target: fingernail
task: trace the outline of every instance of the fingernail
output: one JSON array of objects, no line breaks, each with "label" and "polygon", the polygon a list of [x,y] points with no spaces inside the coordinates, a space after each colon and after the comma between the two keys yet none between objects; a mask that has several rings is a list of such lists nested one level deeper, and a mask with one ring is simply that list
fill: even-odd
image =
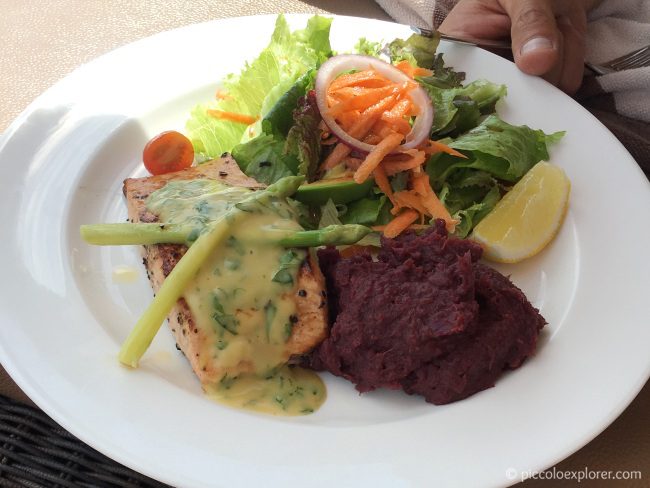
[{"label": "fingernail", "polygon": [[536,37],[529,40],[522,46],[520,50],[520,54],[523,55],[529,52],[545,49],[546,50],[553,48],[553,44],[551,40],[547,38],[541,37]]}]

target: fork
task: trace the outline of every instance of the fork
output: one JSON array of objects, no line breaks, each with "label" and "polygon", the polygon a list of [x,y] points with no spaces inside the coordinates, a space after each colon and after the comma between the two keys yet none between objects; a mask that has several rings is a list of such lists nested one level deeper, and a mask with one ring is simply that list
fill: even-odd
[{"label": "fork", "polygon": [[[595,64],[585,61],[585,65],[597,74],[601,75],[623,70],[636,68],[650,66],[650,44],[640,49],[633,51],[615,59],[602,64]],[[438,33],[441,39],[456,43],[488,48],[495,49],[510,49],[512,44],[508,41],[492,40],[484,40],[461,38]],[[418,34],[428,37],[432,37],[436,34],[432,30],[411,26],[411,29]]]},{"label": "fork", "polygon": [[449,41],[455,43],[486,48],[510,50],[511,48],[511,44],[509,40],[483,40],[467,38],[460,38],[445,34],[438,31],[437,32],[432,30],[415,26],[410,26],[410,29],[417,34],[427,37],[433,37],[437,35],[443,40]]},{"label": "fork", "polygon": [[602,75],[623,70],[650,66],[650,44],[642,48],[624,55],[608,62],[601,64],[593,64],[585,61],[586,66],[599,75]]}]

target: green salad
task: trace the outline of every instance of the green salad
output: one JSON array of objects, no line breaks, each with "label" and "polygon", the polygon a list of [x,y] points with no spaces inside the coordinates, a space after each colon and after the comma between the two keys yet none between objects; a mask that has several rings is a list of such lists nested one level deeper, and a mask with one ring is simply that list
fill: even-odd
[{"label": "green salad", "polygon": [[[186,126],[186,132],[200,160],[206,161],[230,152],[245,174],[265,184],[271,184],[286,176],[300,175],[323,190],[318,197],[302,204],[302,226],[312,229],[334,224],[360,224],[380,229],[396,217],[395,202],[390,192],[408,192],[411,184],[407,171],[389,175],[390,191],[368,184],[362,192],[351,179],[352,170],[344,164],[323,170],[323,162],[333,150],[327,139],[337,135],[330,133],[317,104],[311,99],[321,65],[334,58],[346,56],[332,51],[329,38],[331,19],[319,16],[310,17],[304,29],[292,32],[284,16],[279,15],[269,45],[237,74],[231,74],[224,80],[221,89],[223,96],[193,108]],[[425,90],[433,106],[433,117],[427,135],[429,139],[461,153],[464,157],[442,152],[429,153],[421,167],[428,176],[430,186],[456,223],[452,233],[459,237],[466,237],[475,225],[492,210],[503,194],[539,161],[549,159],[548,146],[562,138],[563,132],[549,134],[524,126],[514,126],[501,119],[495,110],[498,101],[506,96],[506,87],[483,79],[465,82],[465,74],[445,65],[442,54],[437,52],[438,39],[413,34],[407,39],[396,39],[387,43],[360,39],[354,48],[356,54],[375,57],[398,66],[405,63],[414,68],[414,82]],[[420,212],[420,225],[427,225],[435,216]],[[243,116],[243,120],[233,120],[214,114],[235,114]],[[366,154],[356,154],[352,147],[352,160],[362,160]],[[371,236],[364,238],[365,243],[378,242]],[[341,73],[356,72],[352,68]]]}]

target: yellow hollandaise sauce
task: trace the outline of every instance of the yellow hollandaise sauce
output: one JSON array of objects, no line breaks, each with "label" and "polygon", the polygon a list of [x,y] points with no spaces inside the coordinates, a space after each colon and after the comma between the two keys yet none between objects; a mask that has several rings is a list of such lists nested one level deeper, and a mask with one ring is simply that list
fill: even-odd
[{"label": "yellow hollandaise sauce", "polygon": [[234,378],[225,377],[217,384],[205,385],[205,390],[208,395],[219,402],[238,408],[243,408],[265,413],[277,415],[304,415],[312,413],[319,408],[326,398],[326,388],[319,376],[313,372],[299,367],[284,365],[270,374],[266,377],[250,374],[244,374]]},{"label": "yellow hollandaise sauce", "polygon": [[306,257],[306,250],[287,249],[261,236],[264,230],[292,232],[302,230],[295,211],[285,199],[271,199],[265,203],[241,204],[251,190],[228,186],[214,180],[190,180],[186,181],[172,181],[149,197],[146,207],[164,223],[193,225],[197,236],[234,206],[247,213],[247,217],[233,223],[228,237],[203,266],[183,296],[201,333],[202,339],[197,353],[200,366],[210,367],[221,373],[220,381],[202,385],[208,396],[229,406],[277,415],[306,415],[318,409],[326,397],[325,385],[314,372],[285,364],[289,359],[286,343],[291,335],[296,318],[295,293],[299,268]]}]

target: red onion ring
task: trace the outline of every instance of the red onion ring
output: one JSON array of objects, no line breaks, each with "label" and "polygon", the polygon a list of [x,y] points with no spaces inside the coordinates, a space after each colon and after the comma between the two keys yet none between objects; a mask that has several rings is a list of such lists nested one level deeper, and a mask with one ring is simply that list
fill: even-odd
[{"label": "red onion ring", "polygon": [[[320,66],[315,82],[315,92],[317,104],[323,120],[334,135],[351,148],[367,153],[373,150],[375,146],[364,142],[351,136],[341,128],[334,118],[329,113],[329,107],[327,101],[327,89],[334,79],[340,74],[354,69],[360,71],[372,69],[394,83],[401,83],[413,80],[394,66],[374,57],[350,54],[334,56]],[[396,148],[394,152],[415,148],[428,139],[433,122],[434,110],[432,103],[427,93],[422,87],[418,86],[410,91],[409,95],[419,111],[411,130],[405,137],[405,143]]]}]

